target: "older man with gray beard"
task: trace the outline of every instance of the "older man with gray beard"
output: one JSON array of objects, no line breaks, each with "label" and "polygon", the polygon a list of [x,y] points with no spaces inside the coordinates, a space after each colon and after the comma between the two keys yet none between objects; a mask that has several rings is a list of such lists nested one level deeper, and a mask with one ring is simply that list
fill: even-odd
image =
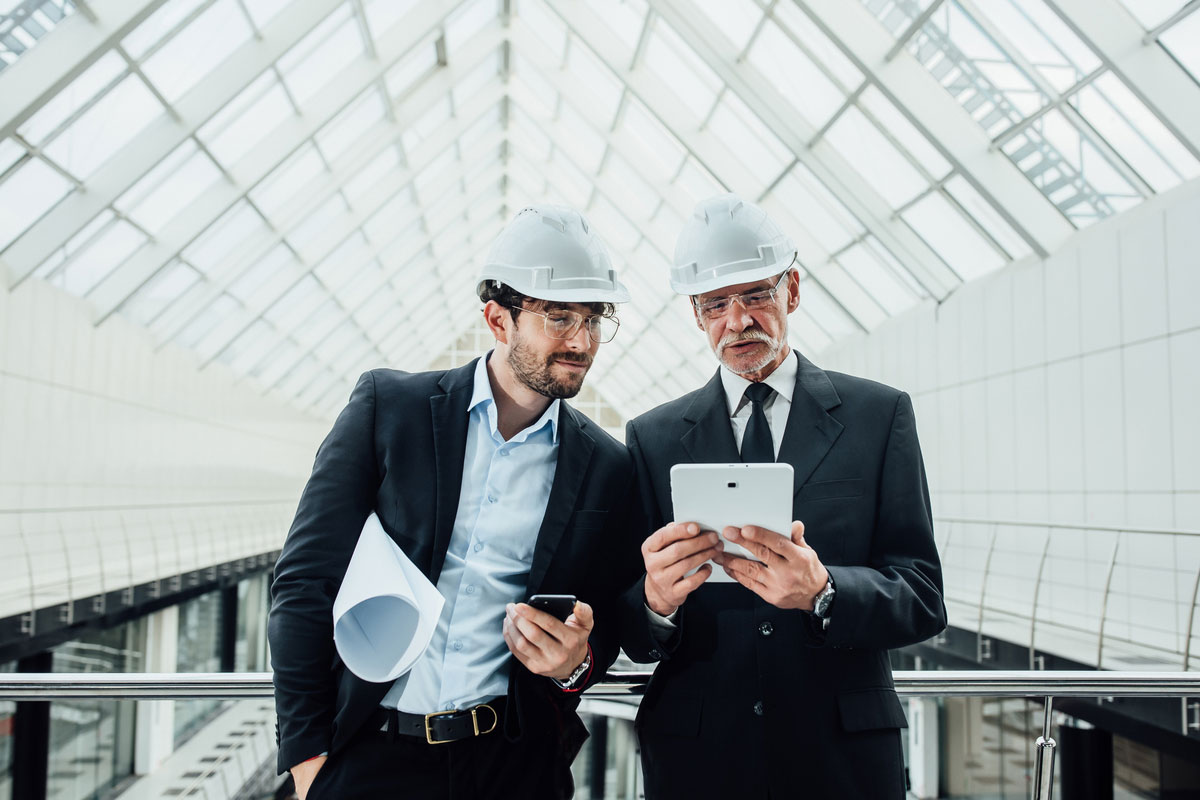
[{"label": "older man with gray beard", "polygon": [[[631,420],[625,437],[637,469],[648,534],[641,548],[647,574],[624,598],[622,645],[635,662],[659,662],[637,715],[647,798],[903,798],[906,786],[899,729],[907,724],[893,685],[887,650],[933,637],[946,626],[940,565],[935,547],[928,494],[911,402],[905,393],[861,378],[822,370],[788,346],[787,319],[799,307],[801,287],[794,244],[761,209],[730,194],[700,202],[678,241],[670,282],[677,293],[689,296],[695,320],[721,365],[705,387]],[[791,531],[771,531],[751,526],[724,528],[724,537],[751,550],[757,562],[725,553],[716,534],[673,514],[669,471],[676,463],[789,462],[795,470]],[[717,567],[733,581],[708,581]]]}]

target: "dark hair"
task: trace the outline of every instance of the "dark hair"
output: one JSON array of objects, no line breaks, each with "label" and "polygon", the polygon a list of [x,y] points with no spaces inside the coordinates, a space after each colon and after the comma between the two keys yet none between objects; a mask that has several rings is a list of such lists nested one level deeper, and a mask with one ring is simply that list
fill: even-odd
[{"label": "dark hair", "polygon": [[[484,280],[477,293],[482,303],[493,301],[509,309],[513,320],[516,321],[525,302],[529,301],[532,310],[540,310],[549,305],[559,305],[544,300],[527,296],[500,281],[494,280]],[[615,304],[606,302],[585,303],[594,313],[606,316],[611,316],[615,314]]]}]

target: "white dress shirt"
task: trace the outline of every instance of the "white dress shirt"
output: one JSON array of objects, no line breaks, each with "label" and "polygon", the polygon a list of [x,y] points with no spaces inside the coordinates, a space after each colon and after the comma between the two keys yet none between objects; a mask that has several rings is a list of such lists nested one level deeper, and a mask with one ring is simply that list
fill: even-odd
[{"label": "white dress shirt", "polygon": [[506,603],[522,601],[538,535],[557,468],[559,400],[554,400],[540,418],[506,442],[498,431],[497,410],[486,366],[488,355],[478,361],[470,403],[461,491],[448,551],[436,586],[446,601],[431,643],[409,673],[396,680],[382,701],[382,706],[420,714],[470,707],[507,693],[512,656],[501,635]]},{"label": "white dress shirt", "polygon": [[[798,372],[798,355],[792,350],[771,374],[762,381],[775,391],[763,404],[765,413],[771,433],[776,457],[779,453],[787,422]],[[735,440],[740,453],[743,438],[752,412],[752,404],[744,395],[746,389],[752,382],[733,372],[722,364],[720,368],[720,375]]]}]

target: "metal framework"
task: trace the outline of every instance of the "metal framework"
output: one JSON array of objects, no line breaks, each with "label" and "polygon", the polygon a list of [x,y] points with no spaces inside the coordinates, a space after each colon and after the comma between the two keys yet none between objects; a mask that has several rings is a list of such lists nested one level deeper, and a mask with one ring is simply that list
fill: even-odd
[{"label": "metal framework", "polygon": [[[118,314],[147,327],[160,345],[195,349],[204,368],[222,364],[264,391],[324,417],[337,411],[359,370],[381,364],[421,370],[477,322],[469,277],[488,241],[515,209],[536,200],[582,206],[607,239],[635,297],[591,384],[625,418],[699,384],[713,367],[702,340],[663,280],[676,233],[698,198],[728,189],[758,199],[796,239],[805,290],[791,330],[792,343],[810,353],[876,326],[918,303],[941,300],[966,281],[1019,259],[1052,254],[1074,230],[1200,174],[1200,88],[1188,50],[1199,3],[1186,1],[1153,17],[1125,0],[994,0],[747,0],[740,2],[553,0],[289,0],[264,5],[220,0],[23,0],[0,21],[0,133],[0,274],[15,291],[28,280],[47,280],[88,299],[100,326]],[[223,49],[196,44],[220,29]]]}]

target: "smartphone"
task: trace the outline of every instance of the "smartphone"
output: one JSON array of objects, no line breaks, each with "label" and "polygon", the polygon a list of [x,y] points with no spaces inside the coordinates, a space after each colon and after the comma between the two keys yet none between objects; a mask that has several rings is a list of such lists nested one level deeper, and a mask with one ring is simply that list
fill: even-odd
[{"label": "smartphone", "polygon": [[564,622],[572,613],[577,600],[574,595],[549,594],[533,594],[527,602],[532,607],[544,611]]}]

